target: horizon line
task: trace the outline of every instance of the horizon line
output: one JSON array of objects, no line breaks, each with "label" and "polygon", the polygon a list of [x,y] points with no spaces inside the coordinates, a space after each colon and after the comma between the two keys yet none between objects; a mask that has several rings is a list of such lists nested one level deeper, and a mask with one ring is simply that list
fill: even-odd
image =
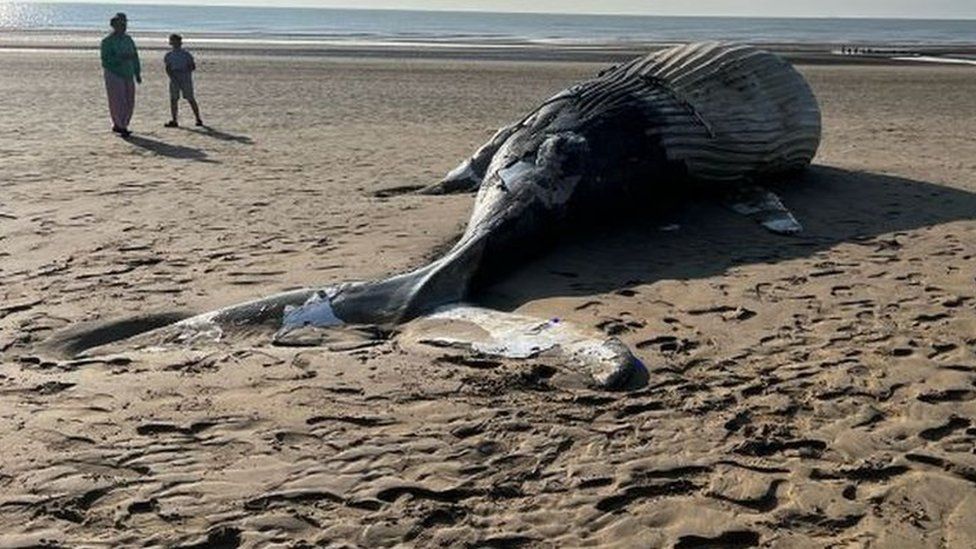
[{"label": "horizon line", "polygon": [[14,0],[8,4],[45,4],[50,5],[65,4],[138,5],[142,6],[165,7],[175,6],[204,8],[211,7],[244,8],[270,10],[287,10],[291,9],[400,12],[494,14],[507,15],[535,15],[631,17],[686,18],[757,19],[859,20],[887,20],[976,22],[976,17],[960,17],[956,18],[915,16],[839,15],[771,15],[715,14],[661,14],[630,12],[560,12],[525,10],[521,11],[470,9],[410,8],[335,6],[283,5],[274,6],[228,3],[203,3],[179,0],[169,4],[162,4],[152,0],[147,1],[133,0],[122,2],[114,2],[102,0]]}]

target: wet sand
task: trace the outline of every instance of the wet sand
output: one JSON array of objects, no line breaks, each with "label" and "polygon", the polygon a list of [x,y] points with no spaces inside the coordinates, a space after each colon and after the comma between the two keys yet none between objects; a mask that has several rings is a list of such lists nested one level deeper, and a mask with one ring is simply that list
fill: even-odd
[{"label": "wet sand", "polygon": [[454,238],[466,222],[472,196],[424,197],[387,190],[433,183],[492,134],[552,93],[600,69],[596,63],[234,55],[218,51],[200,57],[196,88],[209,128],[163,129],[169,111],[161,62],[149,52],[130,142],[111,135],[97,59],[89,52],[2,51],[0,55],[0,96],[7,107],[0,134],[0,545],[246,545],[299,541],[342,546],[412,545],[559,546],[971,547],[976,543],[976,249],[976,146],[972,139],[976,76],[971,67],[802,65],[824,107],[825,142],[812,171],[784,184],[780,194],[808,230],[798,238],[776,237],[705,198],[573,235],[481,296],[490,305],[601,329],[626,341],[649,367],[648,387],[627,394],[582,389],[551,361],[500,362],[402,345],[397,338],[364,348],[277,348],[255,342],[219,347],[119,354],[84,361],[53,357],[43,347],[51,335],[89,322],[197,312],[300,286],[374,277],[416,266]]}]

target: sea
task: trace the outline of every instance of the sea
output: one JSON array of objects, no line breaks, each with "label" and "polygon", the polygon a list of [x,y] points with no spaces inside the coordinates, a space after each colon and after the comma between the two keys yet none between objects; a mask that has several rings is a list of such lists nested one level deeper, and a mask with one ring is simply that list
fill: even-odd
[{"label": "sea", "polygon": [[259,41],[266,38],[310,40],[449,42],[520,42],[566,44],[664,43],[704,40],[730,40],[754,43],[837,44],[976,45],[976,20],[847,19],[627,16],[342,9],[75,3],[24,3],[0,1],[0,33],[18,30],[65,31],[105,31],[111,16],[119,11],[127,13],[132,33],[144,32],[215,34]]}]

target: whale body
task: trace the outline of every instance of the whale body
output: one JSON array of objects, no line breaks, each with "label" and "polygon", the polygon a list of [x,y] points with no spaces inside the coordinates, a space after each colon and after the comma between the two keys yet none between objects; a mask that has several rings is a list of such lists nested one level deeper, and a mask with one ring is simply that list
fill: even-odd
[{"label": "whale body", "polygon": [[476,281],[490,273],[501,271],[524,251],[543,247],[548,237],[601,215],[652,202],[664,192],[691,184],[748,191],[734,209],[756,218],[773,231],[789,233],[800,229],[797,222],[776,197],[757,186],[770,178],[808,166],[816,154],[821,138],[821,115],[815,96],[804,78],[783,58],[749,46],[703,42],[664,50],[610,68],[545,100],[537,109],[505,128],[437,184],[422,191],[429,194],[478,191],[465,233],[445,255],[414,271],[377,280],[298,290],[200,315],[164,329],[170,340],[191,341],[201,336],[218,337],[225,329],[262,324],[275,326],[396,325],[468,298]]}]

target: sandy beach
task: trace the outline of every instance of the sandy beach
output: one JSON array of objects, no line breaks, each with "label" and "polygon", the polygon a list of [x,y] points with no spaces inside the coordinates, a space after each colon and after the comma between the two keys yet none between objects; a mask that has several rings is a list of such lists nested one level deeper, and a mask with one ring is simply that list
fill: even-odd
[{"label": "sandy beach", "polygon": [[456,238],[468,220],[473,196],[420,196],[403,191],[433,183],[491,136],[553,93],[602,69],[601,62],[361,57],[211,51],[198,56],[197,95],[209,128],[168,129],[167,84],[159,51],[146,51],[131,141],[111,134],[97,52],[8,48],[0,52],[0,286],[0,546],[278,546],[677,547],[976,547],[976,125],[976,73],[972,66],[798,64],[818,95],[824,114],[824,143],[811,171],[781,184],[780,194],[807,229],[798,237],[775,236],[706,198],[573,234],[478,297],[486,305],[593,327],[623,339],[649,368],[647,387],[614,394],[583,388],[549,361],[496,361],[405,345],[396,337],[365,348],[284,348],[258,342],[76,359],[50,355],[44,341],[68,328],[130,317],[174,318],[293,288],[380,276],[418,266]]}]

